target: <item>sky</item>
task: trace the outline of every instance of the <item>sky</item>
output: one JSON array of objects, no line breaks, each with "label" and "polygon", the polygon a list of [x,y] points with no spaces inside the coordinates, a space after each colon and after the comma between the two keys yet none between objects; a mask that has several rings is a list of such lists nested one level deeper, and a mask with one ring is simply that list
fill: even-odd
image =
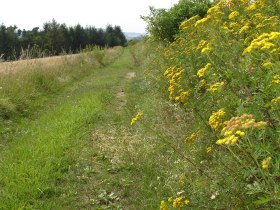
[{"label": "sky", "polygon": [[153,6],[156,8],[170,8],[173,4],[178,3],[179,0],[6,0],[1,2],[0,25],[2,22],[5,26],[16,25],[18,28],[23,29],[30,30],[35,27],[40,27],[42,30],[43,23],[48,22],[54,19],[59,23],[64,23],[68,26],[73,26],[79,23],[83,26],[93,26],[97,28],[105,28],[107,24],[115,25],[119,25],[122,29],[123,32],[130,32],[145,33],[146,23],[139,17],[142,15],[149,15],[149,6]]}]

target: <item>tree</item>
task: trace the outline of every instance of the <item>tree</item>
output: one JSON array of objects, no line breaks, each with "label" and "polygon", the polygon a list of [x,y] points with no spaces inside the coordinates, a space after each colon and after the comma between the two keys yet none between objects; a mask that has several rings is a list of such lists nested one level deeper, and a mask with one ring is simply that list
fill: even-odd
[{"label": "tree", "polygon": [[142,19],[148,23],[147,30],[154,39],[161,41],[166,39],[172,42],[175,38],[179,31],[179,26],[181,22],[192,17],[196,15],[203,17],[206,15],[208,9],[211,5],[211,0],[180,0],[178,4],[176,4],[168,10],[164,9],[155,9],[154,7],[150,7],[150,16],[142,16]]},{"label": "tree", "polygon": [[51,54],[57,55],[61,52],[65,45],[66,39],[65,35],[65,31],[66,27],[65,24],[58,24],[53,18],[52,22],[48,22],[44,24],[43,28],[44,30],[43,31],[45,44],[44,48],[49,50],[53,53]]},{"label": "tree", "polygon": [[1,58],[8,59],[13,59],[17,57],[18,55],[19,44],[18,35],[16,30],[17,28],[16,26],[12,26],[6,27],[6,26],[2,24],[0,27],[0,54]]}]

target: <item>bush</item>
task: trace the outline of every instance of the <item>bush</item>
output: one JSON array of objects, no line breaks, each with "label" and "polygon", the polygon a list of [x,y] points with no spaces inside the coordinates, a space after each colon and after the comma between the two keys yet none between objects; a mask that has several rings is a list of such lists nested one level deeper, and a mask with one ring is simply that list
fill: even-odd
[{"label": "bush", "polygon": [[211,5],[211,0],[180,0],[178,4],[174,5],[170,10],[160,9],[156,9],[150,6],[150,16],[142,17],[148,24],[147,30],[150,34],[155,40],[164,40],[173,41],[179,32],[179,26],[182,21],[191,17],[195,15],[199,15],[200,17],[204,17],[208,9]]}]

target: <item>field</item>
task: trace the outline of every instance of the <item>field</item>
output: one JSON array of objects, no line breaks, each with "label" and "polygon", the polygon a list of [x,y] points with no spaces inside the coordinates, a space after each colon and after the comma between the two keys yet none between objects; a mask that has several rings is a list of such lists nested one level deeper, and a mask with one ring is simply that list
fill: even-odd
[{"label": "field", "polygon": [[115,47],[110,49],[88,48],[79,54],[0,63],[0,209],[158,209],[163,210],[180,209],[280,209],[279,139],[280,133],[279,104],[280,64],[279,1],[269,0],[261,1],[232,0],[218,2],[209,9],[204,17],[194,16],[180,23],[180,28],[174,40],[159,40],[154,37],[130,44],[126,47]]}]

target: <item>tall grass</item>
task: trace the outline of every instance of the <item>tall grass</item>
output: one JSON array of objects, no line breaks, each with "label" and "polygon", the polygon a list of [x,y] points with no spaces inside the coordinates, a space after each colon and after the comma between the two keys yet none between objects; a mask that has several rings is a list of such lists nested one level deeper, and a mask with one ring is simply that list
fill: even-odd
[{"label": "tall grass", "polygon": [[[1,123],[8,124],[15,121],[19,121],[23,118],[30,118],[42,107],[49,98],[56,94],[62,94],[65,88],[71,88],[71,85],[94,72],[98,68],[102,67],[95,55],[90,52],[74,55],[68,55],[56,57],[10,62],[6,62],[0,63],[0,119]],[[104,53],[104,63],[111,63],[122,54],[122,48],[114,48],[109,50]],[[0,132],[6,132],[5,126],[1,126]]]}]

